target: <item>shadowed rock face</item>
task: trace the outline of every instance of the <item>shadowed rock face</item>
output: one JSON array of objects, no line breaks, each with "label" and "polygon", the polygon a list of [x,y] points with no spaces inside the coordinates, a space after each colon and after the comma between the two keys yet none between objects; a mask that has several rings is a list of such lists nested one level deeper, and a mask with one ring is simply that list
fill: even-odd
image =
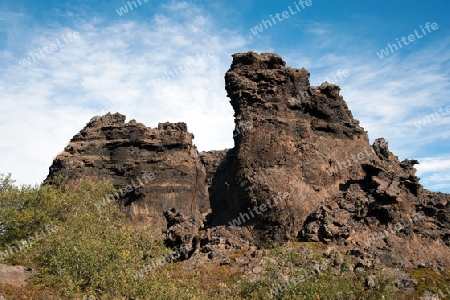
[{"label": "shadowed rock face", "polygon": [[[185,244],[191,253],[205,253],[212,257],[227,257],[221,250],[229,248],[244,249],[251,243],[259,246],[298,238],[304,241],[318,241],[342,245],[360,256],[362,266],[369,267],[378,260],[393,264],[405,265],[431,262],[450,267],[450,196],[424,190],[415,174],[415,160],[400,161],[389,151],[387,142],[381,137],[370,146],[367,134],[351,114],[336,85],[324,83],[320,86],[310,86],[308,72],[304,69],[289,68],[277,54],[247,52],[233,55],[233,62],[225,77],[226,89],[235,113],[234,149],[198,153],[192,142],[193,137],[184,123],[164,123],[153,129],[132,121],[125,123],[125,116],[118,114],[95,117],[72,140],[51,166],[47,182],[57,174],[63,174],[71,181],[81,178],[109,179],[120,189],[141,179],[143,186],[126,193],[119,202],[136,225],[151,225],[166,230],[169,245]],[[208,228],[202,228],[202,216],[211,211],[206,224]]]},{"label": "shadowed rock face", "polygon": [[[210,190],[213,225],[237,224],[236,220],[253,230],[255,243],[262,245],[276,241],[281,242],[297,237],[305,241],[319,241],[344,245],[363,251],[362,260],[369,258],[407,265],[413,262],[423,261],[450,265],[449,256],[449,195],[428,192],[420,185],[413,166],[419,162],[405,159],[402,163],[389,151],[387,142],[381,138],[370,145],[366,132],[352,116],[336,85],[324,82],[320,87],[310,86],[308,72],[304,69],[287,68],[284,61],[276,54],[259,54],[248,52],[233,55],[233,62],[225,77],[226,89],[235,113],[236,130],[234,136],[235,147],[227,152],[227,156],[217,170]],[[379,233],[386,229],[390,230],[382,239]],[[278,197],[287,193],[289,198],[283,197]]]},{"label": "shadowed rock face", "polygon": [[[243,213],[249,214],[249,209],[257,216],[246,221],[245,225],[253,225],[261,233],[260,240],[283,240],[296,237],[301,229],[306,218],[324,199],[341,193],[339,184],[348,180],[362,180],[366,175],[360,163],[372,159],[379,160],[370,147],[367,135],[354,118],[339,93],[339,87],[326,83],[319,87],[311,87],[309,83],[309,73],[304,69],[287,68],[281,57],[275,54],[258,54],[250,52],[233,55],[233,62],[225,77],[227,92],[235,112],[235,120],[237,131],[234,138],[235,146],[228,154],[227,159],[217,171],[211,190],[211,204],[215,225],[226,224],[236,218],[248,218]],[[289,198],[258,214],[251,209],[276,199],[279,194],[289,193]],[[350,163],[348,167],[344,167],[344,162],[361,152],[361,161]],[[343,162],[334,176],[328,175],[327,170],[339,162]]]},{"label": "shadowed rock face", "polygon": [[125,124],[125,115],[117,114],[108,114],[101,117],[95,117],[73,138],[65,149],[54,161],[50,169],[46,182],[58,174],[66,176],[69,183],[82,178],[90,178],[96,180],[109,180],[119,189],[129,187],[129,190],[118,197],[120,203],[135,225],[153,225],[157,228],[166,229],[166,222],[162,213],[173,207],[187,215],[199,219],[209,208],[209,201],[205,184],[206,176],[206,171],[200,160],[196,147],[192,145],[193,135],[187,131],[186,123],[160,123],[157,128],[150,128],[133,120]]}]

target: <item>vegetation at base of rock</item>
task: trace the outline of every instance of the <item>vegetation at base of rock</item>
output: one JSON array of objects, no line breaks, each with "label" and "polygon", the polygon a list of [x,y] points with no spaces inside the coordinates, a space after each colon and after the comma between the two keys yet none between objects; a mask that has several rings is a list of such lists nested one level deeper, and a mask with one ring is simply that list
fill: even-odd
[{"label": "vegetation at base of rock", "polygon": [[440,271],[433,267],[428,267],[426,268],[420,268],[412,271],[411,276],[418,281],[418,286],[414,294],[419,298],[427,290],[441,297],[441,299],[450,299],[450,271]]},{"label": "vegetation at base of rock", "polygon": [[14,187],[8,176],[1,184],[0,203],[9,203],[11,208],[2,211],[0,216],[4,233],[0,237],[0,245],[5,246],[26,237],[46,224],[57,224],[58,231],[47,235],[30,247],[14,253],[5,259],[7,263],[27,265],[40,271],[40,275],[33,278],[32,288],[50,288],[58,292],[61,297],[69,297],[77,295],[106,293],[111,296],[136,298],[145,295],[156,287],[158,282],[134,280],[134,273],[153,258],[162,257],[170,251],[155,236],[150,230],[134,229],[127,225],[127,219],[115,203],[108,204],[100,211],[94,207],[95,201],[114,190],[109,182],[96,183],[86,180],[81,180],[73,188],[51,185],[39,187]]},{"label": "vegetation at base of rock", "polygon": [[[143,267],[171,252],[157,235],[149,230],[133,229],[125,216],[114,203],[109,203],[100,211],[93,206],[96,200],[103,195],[115,191],[109,182],[94,182],[81,179],[76,185],[66,186],[61,178],[54,178],[59,184],[40,186],[16,186],[10,176],[4,176],[0,182],[0,203],[4,208],[0,213],[2,232],[0,239],[1,251],[18,240],[26,238],[42,226],[55,223],[57,231],[47,235],[27,248],[14,253],[5,259],[5,263],[26,265],[38,271],[29,286],[18,290],[4,285],[0,289],[7,297],[38,299],[50,294],[59,297],[72,299],[185,299],[219,298],[224,299],[271,299],[269,295],[274,295],[274,299],[396,299],[394,281],[381,273],[382,266],[373,270],[353,272],[352,267],[355,263],[354,257],[322,243],[302,242],[292,242],[282,245],[275,244],[265,252],[261,276],[256,280],[249,280],[244,273],[233,271],[232,266],[222,266],[213,262],[197,270],[190,270],[184,267],[185,262],[173,262],[165,264],[137,279],[132,275]],[[443,292],[450,281],[448,272],[428,268],[414,270],[410,273],[419,283],[416,295],[422,295],[426,289],[437,294],[439,287]],[[376,273],[376,284],[368,288],[367,277]],[[242,251],[234,253],[236,257],[248,255]],[[275,291],[284,284],[284,290]],[[302,278],[294,282],[292,278]]]},{"label": "vegetation at base of rock", "polygon": [[[262,280],[251,283],[247,281],[243,283],[240,295],[246,299],[268,299],[270,294],[275,299],[383,299],[392,299],[394,295],[394,290],[393,280],[378,272],[378,281],[375,286],[368,288],[366,284],[366,277],[375,271],[355,273],[349,267],[355,261],[352,256],[342,254],[332,247],[328,247],[321,243],[289,243],[282,246],[276,246],[272,248],[266,258],[268,263],[263,272]],[[280,271],[286,274],[291,274],[283,281],[279,281]]]}]

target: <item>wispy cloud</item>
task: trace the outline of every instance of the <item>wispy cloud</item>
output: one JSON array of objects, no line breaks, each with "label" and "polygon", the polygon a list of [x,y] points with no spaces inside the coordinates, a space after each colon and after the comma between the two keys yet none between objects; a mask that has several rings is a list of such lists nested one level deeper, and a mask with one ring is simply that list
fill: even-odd
[{"label": "wispy cloud", "polygon": [[431,157],[421,158],[420,161],[420,172],[421,174],[430,172],[441,171],[445,171],[450,170],[450,156],[443,156],[441,157]]},{"label": "wispy cloud", "polygon": [[0,21],[6,21],[18,18],[21,18],[25,16],[25,14],[21,13],[14,12],[10,12],[4,11],[5,12],[0,12]]},{"label": "wispy cloud", "polygon": [[[390,149],[400,158],[441,157],[450,156],[445,146],[450,138],[449,118],[442,118],[419,129],[413,124],[435,109],[449,104],[450,38],[442,36],[446,30],[444,24],[433,34],[381,59],[375,54],[384,44],[416,28],[419,24],[407,25],[389,35],[391,28],[379,15],[368,15],[358,11],[349,16],[355,22],[338,22],[334,20],[336,7],[324,15],[327,8],[317,1],[300,16],[273,28],[262,35],[254,36],[248,29],[262,19],[249,17],[255,7],[252,1],[243,1],[237,10],[224,2],[193,4],[189,1],[159,3],[151,2],[120,18],[114,10],[121,4],[99,3],[95,9],[81,1],[76,4],[67,4],[43,11],[52,23],[36,22],[29,14],[30,10],[17,4],[15,10],[4,9],[0,14],[0,25],[4,24],[3,43],[7,47],[0,50],[0,95],[2,102],[3,117],[0,121],[0,155],[18,154],[20,158],[13,170],[13,175],[22,182],[37,182],[44,178],[52,159],[93,115],[104,114],[109,110],[118,111],[149,126],[156,126],[159,121],[187,122],[189,129],[196,137],[195,142],[201,150],[220,149],[232,146],[233,112],[225,93],[223,76],[231,62],[230,54],[249,50],[280,53],[289,66],[306,68],[311,74],[311,83],[318,86],[328,77],[339,70],[348,70],[349,74],[337,83],[354,116],[368,132],[371,140],[383,135],[389,142]],[[24,69],[17,62],[39,47],[70,31],[79,31],[81,38]],[[205,51],[214,51],[214,57],[159,85],[156,80]],[[435,169],[422,174],[423,182],[435,187],[447,183],[436,180],[439,170]],[[265,16],[279,10],[279,4],[274,5],[272,10],[261,9],[258,15]]]},{"label": "wispy cloud", "polygon": [[[125,21],[112,24],[96,20],[89,23],[84,22],[76,23],[72,29],[79,32],[82,38],[24,69],[16,62],[26,53],[43,45],[65,32],[65,27],[37,28],[24,38],[21,51],[14,52],[9,48],[10,63],[4,67],[0,76],[0,94],[4,116],[0,122],[0,129],[3,137],[0,141],[0,156],[13,151],[21,157],[16,163],[13,176],[23,183],[39,182],[45,178],[52,160],[65,146],[71,137],[79,131],[92,116],[107,113],[107,109],[112,108],[154,128],[159,121],[186,122],[191,132],[195,133],[195,142],[201,150],[220,149],[232,146],[233,113],[225,94],[223,76],[231,62],[231,53],[240,51],[245,39],[215,27],[199,7],[179,5],[171,8],[171,14],[160,13],[147,22]],[[163,84],[157,84],[156,79],[177,66],[185,63],[203,51],[214,51],[214,56],[191,70]]]},{"label": "wispy cloud", "polygon": [[443,156],[441,157],[433,157],[419,158],[420,164],[415,167],[418,169],[417,175],[422,179],[422,184],[426,185],[430,189],[436,191],[442,190],[450,188],[450,156]]}]

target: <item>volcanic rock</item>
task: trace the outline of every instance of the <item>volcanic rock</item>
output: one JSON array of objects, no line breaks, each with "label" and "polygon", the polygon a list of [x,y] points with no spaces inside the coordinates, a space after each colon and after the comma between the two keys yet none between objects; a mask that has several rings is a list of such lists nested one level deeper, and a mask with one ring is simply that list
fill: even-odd
[{"label": "volcanic rock", "polygon": [[[339,87],[325,82],[321,87],[310,86],[309,73],[304,69],[294,69],[285,66],[285,62],[278,55],[265,53],[260,55],[252,52],[233,54],[233,62],[225,77],[227,92],[234,110],[236,127],[241,128],[240,123],[248,124],[247,130],[240,130],[234,137],[235,146],[228,154],[221,168],[217,170],[211,189],[211,204],[214,225],[228,224],[235,219],[245,220],[245,226],[253,226],[261,243],[272,241],[283,241],[297,237],[307,216],[315,210],[323,200],[342,193],[340,184],[350,181],[362,181],[366,175],[361,164],[373,159],[379,160],[370,147],[367,135],[348,109],[346,104],[339,94]],[[253,210],[269,202],[280,193],[288,193],[290,198],[258,214]],[[339,168],[331,176],[326,172],[331,168]],[[365,157],[355,162],[355,158],[360,152]]]},{"label": "volcanic rock", "polygon": [[[147,226],[151,225],[158,229],[165,230],[167,226],[163,213],[171,208],[175,208],[190,217],[201,220],[203,213],[207,213],[209,209],[209,202],[207,188],[205,184],[207,177],[205,168],[200,159],[197,149],[192,143],[193,135],[187,131],[187,125],[183,123],[160,123],[157,128],[150,128],[133,120],[125,123],[126,117],[118,113],[112,114],[108,113],[104,116],[92,118],[88,124],[77,134],[73,138],[63,152],[57,156],[52,165],[46,181],[48,184],[56,175],[64,175],[69,184],[81,178],[88,178],[96,180],[109,180],[118,188],[133,187],[131,192],[127,191],[118,201],[136,226]],[[144,181],[143,176],[151,174],[150,180]]]},{"label": "volcanic rock", "polygon": [[319,86],[310,86],[308,70],[288,67],[278,54],[246,52],[234,54],[231,66],[225,76],[225,87],[235,114],[234,147],[230,149],[198,153],[185,123],[165,123],[151,129],[134,121],[125,124],[125,116],[118,114],[95,117],[72,140],[51,166],[47,182],[59,174],[66,176],[69,182],[82,178],[109,179],[119,188],[150,173],[153,179],[121,198],[119,202],[136,225],[151,225],[165,231],[168,244],[172,246],[183,244],[192,250],[189,255],[202,262],[202,253],[225,264],[230,263],[229,254],[231,250],[260,249],[274,242],[282,243],[289,240],[316,241],[342,246],[360,260],[354,268],[370,268],[379,262],[404,266],[423,264],[450,267],[450,195],[428,192],[419,182],[414,166],[418,161],[410,159],[401,161],[390,151],[386,140],[380,137],[371,145],[367,134],[349,110],[336,85],[326,82]]},{"label": "volcanic rock", "polygon": [[[319,86],[310,86],[308,72],[304,69],[287,68],[280,56],[273,54],[248,52],[233,55],[233,62],[225,77],[226,89],[235,113],[236,130],[234,136],[235,147],[229,151],[224,161],[217,170],[210,190],[213,225],[235,224],[237,220],[254,231],[257,244],[263,246],[274,241],[283,242],[297,237],[306,241],[319,241],[346,245],[358,238],[362,238],[355,250],[365,249],[363,263],[367,263],[367,256],[382,260],[385,252],[400,262],[417,263],[424,262],[449,264],[449,196],[429,192],[421,186],[414,167],[416,160],[405,160],[401,162],[389,150],[387,141],[380,137],[370,146],[367,134],[354,118],[339,93],[340,87],[326,82]],[[281,193],[288,193],[288,199],[271,206],[272,199]],[[382,239],[378,233],[375,239],[372,234],[382,232],[386,227],[392,231]],[[421,254],[413,253],[414,249],[421,249]]]}]

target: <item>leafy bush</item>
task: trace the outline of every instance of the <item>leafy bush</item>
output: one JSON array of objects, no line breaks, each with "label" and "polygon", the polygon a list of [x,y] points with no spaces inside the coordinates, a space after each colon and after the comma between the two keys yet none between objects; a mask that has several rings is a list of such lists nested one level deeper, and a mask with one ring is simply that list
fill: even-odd
[{"label": "leafy bush", "polygon": [[111,296],[136,298],[150,292],[155,285],[151,280],[136,280],[133,275],[148,262],[143,257],[161,257],[169,251],[161,241],[156,240],[155,235],[149,230],[127,228],[127,219],[116,203],[110,203],[98,210],[93,204],[105,195],[113,192],[113,186],[108,182],[96,183],[83,179],[71,189],[66,189],[61,186],[24,187],[18,188],[11,186],[10,182],[2,182],[4,187],[0,193],[0,203],[8,203],[8,208],[0,214],[4,230],[0,237],[0,244],[4,250],[6,246],[28,237],[48,224],[54,225],[53,230],[31,246],[14,253],[5,259],[11,263],[18,263],[31,265],[40,268],[40,276],[35,278],[34,283],[38,286],[55,289],[65,297],[84,294],[100,295],[106,293]]},{"label": "leafy bush", "polygon": [[[127,220],[116,203],[110,202],[98,209],[94,203],[115,191],[109,182],[94,183],[85,179],[70,187],[65,185],[63,178],[56,178],[52,185],[15,187],[10,175],[0,177],[0,249],[4,252],[24,240],[28,241],[48,226],[52,229],[24,248],[3,256],[6,262],[31,266],[39,270],[39,275],[34,278],[33,283],[26,291],[14,294],[16,298],[41,299],[41,295],[52,294],[64,299],[193,299],[270,299],[271,290],[275,299],[395,299],[392,281],[379,275],[376,286],[368,288],[365,280],[372,271],[358,273],[350,272],[354,263],[351,256],[335,251],[329,251],[328,246],[320,243],[290,243],[280,246],[275,244],[265,257],[266,261],[260,280],[253,282],[243,279],[238,271],[211,263],[199,271],[182,270],[183,263],[165,264],[136,279],[136,273],[171,252],[151,230],[137,229],[127,225]],[[436,291],[448,285],[449,279],[447,275],[433,278],[437,282]],[[422,269],[412,274],[420,283],[419,289],[424,292],[427,283],[418,279],[426,277]],[[280,274],[288,274],[289,285],[280,280]],[[278,287],[284,287],[277,294],[273,292]],[[14,291],[9,291],[9,295],[13,295]]]}]

